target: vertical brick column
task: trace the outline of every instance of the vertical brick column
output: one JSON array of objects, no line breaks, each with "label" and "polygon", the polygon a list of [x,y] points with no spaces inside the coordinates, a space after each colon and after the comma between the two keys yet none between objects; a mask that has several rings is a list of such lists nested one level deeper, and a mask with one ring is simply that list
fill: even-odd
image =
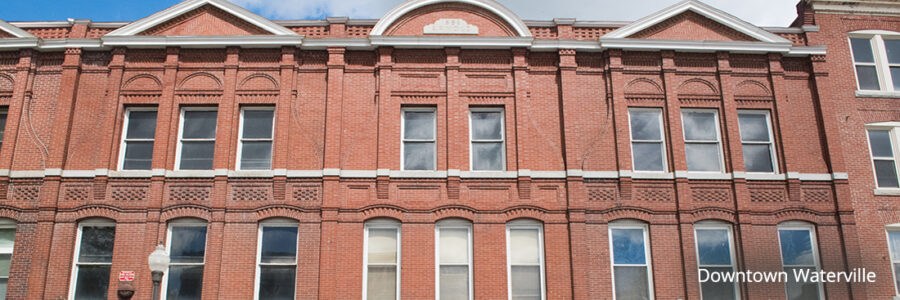
[{"label": "vertical brick column", "polygon": [[325,139],[325,154],[324,169],[341,169],[341,154],[342,112],[345,61],[344,56],[346,49],[341,47],[328,47],[328,60],[327,64],[328,72],[327,83]]},{"label": "vertical brick column", "polygon": [[[801,164],[803,153],[799,151],[795,151],[792,146],[799,142],[800,140],[796,133],[789,128],[796,125],[790,124],[791,116],[788,92],[785,82],[786,81],[785,74],[782,63],[782,55],[770,52],[769,57],[769,72],[773,93],[775,100],[775,108],[772,114],[772,128],[775,140],[775,147],[780,150],[775,153],[781,153],[779,167],[780,173],[789,175],[802,170]],[[801,194],[799,178],[792,176],[788,176],[788,197],[789,201],[800,201]]]},{"label": "vertical brick column", "polygon": [[19,130],[24,122],[21,122],[25,100],[26,98],[30,98],[32,94],[31,87],[28,85],[33,82],[34,70],[34,51],[30,49],[24,49],[19,51],[19,60],[15,70],[15,85],[8,109],[8,117],[5,129],[5,135],[4,140],[13,142],[5,142],[0,149],[0,169],[10,169],[12,165],[13,155]]},{"label": "vertical brick column", "polygon": [[[180,113],[180,107],[175,102],[175,89],[177,82],[177,74],[180,48],[170,47],[166,49],[166,59],[164,64],[163,85],[163,90],[158,109],[157,132],[154,140],[161,142],[154,144],[153,169],[174,169],[175,166],[178,128]],[[164,128],[168,128],[168,130],[159,130]]]},{"label": "vertical brick column", "polygon": [[[107,84],[108,93],[105,99],[106,112],[115,112],[114,116],[105,116],[103,131],[101,135],[106,141],[112,141],[110,147],[106,147],[99,149],[100,153],[97,168],[99,169],[118,170],[118,152],[125,149],[119,149],[119,142],[121,139],[122,128],[124,116],[124,107],[121,102],[119,93],[124,75],[126,48],[117,48],[112,50],[112,57],[108,66],[109,70],[109,80]],[[107,163],[102,165],[102,158],[107,158]]]},{"label": "vertical brick column", "polygon": [[508,299],[507,271],[506,230],[505,224],[499,223],[480,223],[476,222],[473,229],[473,266],[475,299]]},{"label": "vertical brick column", "polygon": [[402,253],[401,266],[400,299],[427,299],[435,297],[436,290],[435,283],[436,269],[435,258],[435,224],[431,223],[420,224],[414,223],[406,223],[402,225],[401,251]]},{"label": "vertical brick column", "polygon": [[[61,169],[64,167],[70,133],[71,120],[77,93],[82,51],[80,48],[68,48],[65,52],[64,60],[62,66],[62,75],[60,85],[60,90],[58,96],[58,103],[54,115],[52,134],[49,150],[50,154],[45,168],[50,169]],[[52,170],[51,175],[57,172]]]},{"label": "vertical brick column", "polygon": [[[612,107],[615,132],[617,160],[618,171],[628,171],[633,170],[631,156],[630,133],[630,128],[628,128],[628,106],[624,91],[626,82],[623,73],[624,68],[622,60],[623,55],[622,50],[616,49],[609,49],[607,53],[609,61],[608,70],[612,99],[611,103]],[[620,197],[622,201],[626,201],[631,200],[632,194],[632,178],[628,177],[620,177],[619,184]]]}]

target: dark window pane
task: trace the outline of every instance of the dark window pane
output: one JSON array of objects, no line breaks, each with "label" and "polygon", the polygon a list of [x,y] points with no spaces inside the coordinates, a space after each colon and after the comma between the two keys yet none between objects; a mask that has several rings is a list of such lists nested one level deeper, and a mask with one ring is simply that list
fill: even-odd
[{"label": "dark window pane", "polygon": [[404,170],[435,170],[435,144],[430,142],[428,143],[406,142],[404,145],[403,153],[404,159]]},{"label": "dark window pane", "polygon": [[769,173],[774,172],[773,162],[769,145],[749,144],[743,144],[743,153],[746,171],[751,172]]},{"label": "dark window pane", "polygon": [[213,159],[215,147],[215,142],[183,142],[182,147],[180,169],[187,170],[212,170],[213,166]]},{"label": "dark window pane", "polygon": [[8,277],[10,272],[11,258],[11,254],[0,254],[0,277]]},{"label": "dark window pane", "polygon": [[262,266],[260,270],[259,299],[276,300],[293,300],[295,295],[295,288],[296,284],[295,280],[296,266]]},{"label": "dark window pane", "polygon": [[369,300],[392,300],[397,298],[397,275],[395,266],[369,266],[368,269],[366,289],[366,298]]},{"label": "dark window pane", "polygon": [[203,278],[203,266],[170,266],[168,275],[166,297],[167,300],[180,300],[201,299]]},{"label": "dark window pane", "polygon": [[123,169],[128,170],[150,170],[152,167],[152,161],[154,142],[150,141],[145,142],[127,142],[126,145]]},{"label": "dark window pane", "polygon": [[5,133],[5,129],[7,121],[8,116],[8,112],[4,110],[5,111],[0,112],[0,145],[2,145],[2,141],[4,140]]},{"label": "dark window pane", "polygon": [[467,300],[469,291],[468,282],[468,266],[440,266],[440,300]]},{"label": "dark window pane", "polygon": [[855,62],[871,63],[874,62],[874,56],[870,39],[852,38],[851,43],[853,54]]},{"label": "dark window pane", "polygon": [[900,260],[900,231],[888,231],[889,239],[889,243],[891,254],[891,260],[895,261]]},{"label": "dark window pane", "polygon": [[427,140],[431,140],[435,138],[435,117],[434,112],[416,112],[408,111],[404,113],[404,139]]},{"label": "dark window pane", "polygon": [[154,139],[156,126],[157,115],[157,111],[131,111],[129,114],[128,125],[126,137],[128,139]]},{"label": "dark window pane", "polygon": [[891,67],[890,70],[892,78],[893,85],[895,91],[900,91],[900,68],[896,67]]},{"label": "dark window pane", "polygon": [[204,226],[185,226],[181,227],[171,227],[171,238],[170,257],[172,263],[203,263],[204,261],[207,228]]},{"label": "dark window pane", "polygon": [[663,155],[662,148],[662,143],[657,143],[653,142],[649,143],[645,143],[633,142],[634,170],[637,171],[664,171]]},{"label": "dark window pane", "polygon": [[815,272],[815,268],[787,268],[783,269],[788,273],[788,282],[786,283],[787,289],[787,300],[820,300],[819,293],[818,284],[814,282],[797,282],[794,274],[794,270],[798,270],[807,269],[811,272]]},{"label": "dark window pane", "polygon": [[241,169],[248,170],[267,170],[271,169],[272,151],[272,142],[268,141],[264,142],[242,142],[241,161]]},{"label": "dark window pane", "polygon": [[891,143],[890,131],[884,130],[869,130],[869,139],[873,157],[893,157],[893,146]]},{"label": "dark window pane", "polygon": [[86,263],[111,263],[115,236],[115,227],[110,226],[96,227],[84,226],[82,230],[81,242],[79,250],[79,262]]},{"label": "dark window pane", "polygon": [[645,264],[646,262],[645,243],[643,230],[639,229],[612,229],[612,238],[614,261],[615,264]]},{"label": "dark window pane", "polygon": [[472,163],[474,171],[486,171],[491,170],[496,171],[505,170],[503,163],[504,150],[503,143],[473,143],[472,146],[473,163]]},{"label": "dark window pane", "polygon": [[722,229],[698,229],[696,232],[699,262],[700,265],[731,265],[731,253],[729,241],[729,234],[728,230]]},{"label": "dark window pane", "polygon": [[511,266],[511,289],[512,299],[517,300],[541,300],[540,266]]},{"label": "dark window pane", "polygon": [[878,78],[877,71],[875,66],[861,65],[856,66],[859,88],[862,90],[880,90],[880,84]]},{"label": "dark window pane", "polygon": [[267,139],[272,137],[274,111],[270,110],[244,110],[243,131],[243,138],[258,138]]},{"label": "dark window pane", "polygon": [[502,112],[474,112],[471,114],[472,130],[472,138],[476,140],[484,139],[489,140],[499,140],[503,138],[502,125]]},{"label": "dark window pane", "polygon": [[297,245],[297,227],[263,227],[263,231],[261,255],[261,263],[293,263],[296,261]]},{"label": "dark window pane", "polygon": [[5,229],[0,229],[0,248],[11,248],[14,246],[15,230],[14,228],[3,228]]},{"label": "dark window pane", "polygon": [[200,138],[215,138],[217,115],[217,111],[184,111],[183,138],[189,139]]},{"label": "dark window pane", "polygon": [[703,141],[717,141],[718,129],[716,123],[716,116],[714,112],[710,111],[691,111],[683,113],[683,120],[686,140]]},{"label": "dark window pane", "polygon": [[631,134],[633,140],[662,140],[660,111],[631,111],[630,113]]},{"label": "dark window pane", "polygon": [[5,300],[6,298],[8,283],[8,278],[0,278],[0,300]]},{"label": "dark window pane", "polygon": [[894,271],[895,285],[897,288],[899,293],[900,291],[900,263],[897,263],[893,264],[893,266]]},{"label": "dark window pane", "polygon": [[110,279],[110,265],[93,265],[85,266],[83,265],[78,267],[74,299],[79,300],[85,299],[96,300],[103,300],[107,299],[108,286]]},{"label": "dark window pane", "polygon": [[[711,279],[706,282],[701,284],[702,299],[713,300],[724,300],[735,299],[735,283],[731,282],[713,282]],[[723,274],[734,272],[732,268],[701,268],[707,270],[711,273],[717,272]],[[793,274],[789,274],[789,276],[793,276]]]},{"label": "dark window pane", "polygon": [[879,187],[884,188],[894,188],[898,187],[898,179],[896,171],[895,162],[891,160],[875,160],[874,162],[877,182]]},{"label": "dark window pane", "polygon": [[742,141],[763,142],[769,142],[770,138],[768,126],[768,116],[764,114],[739,114],[739,127]]},{"label": "dark window pane", "polygon": [[689,144],[685,144],[686,150],[686,158],[688,169],[688,171],[705,172],[717,172],[721,171],[721,161],[719,148],[718,144]]},{"label": "dark window pane", "polygon": [[815,261],[813,251],[811,237],[811,232],[807,230],[801,230],[781,229],[779,231],[780,243],[782,251],[782,260],[784,265],[802,265],[804,266],[815,265]]},{"label": "dark window pane", "polygon": [[647,267],[614,267],[615,297],[618,300],[650,300],[648,280]]},{"label": "dark window pane", "polygon": [[884,42],[889,63],[892,64],[900,64],[900,40],[892,39],[884,39]]}]

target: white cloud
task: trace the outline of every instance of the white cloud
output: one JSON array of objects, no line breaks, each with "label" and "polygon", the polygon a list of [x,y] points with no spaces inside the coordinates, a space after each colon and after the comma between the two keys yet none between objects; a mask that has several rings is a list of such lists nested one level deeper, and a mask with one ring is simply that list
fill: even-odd
[{"label": "white cloud", "polygon": [[[628,21],[635,20],[676,3],[681,0],[630,0],[626,1],[616,0],[604,1],[596,0],[498,0],[524,19],[535,20],[548,20],[561,17],[568,18],[573,17],[582,20]],[[274,19],[320,19],[326,16],[347,16],[353,18],[377,19],[405,0],[232,0],[237,4]],[[799,0],[704,0],[709,4],[759,26],[788,26],[796,16],[796,5]]]}]

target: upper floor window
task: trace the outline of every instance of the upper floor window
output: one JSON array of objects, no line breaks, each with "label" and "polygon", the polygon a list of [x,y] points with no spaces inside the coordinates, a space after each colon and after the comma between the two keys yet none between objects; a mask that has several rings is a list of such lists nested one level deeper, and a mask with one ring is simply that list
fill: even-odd
[{"label": "upper floor window", "polygon": [[116,228],[115,223],[108,221],[86,221],[79,224],[77,236],[72,282],[72,294],[70,299],[106,299],[109,285]]},{"label": "upper floor window", "polygon": [[686,109],[682,111],[682,119],[684,131],[685,152],[688,171],[695,172],[722,172],[723,168],[723,162],[720,143],[720,135],[717,110],[711,109]]},{"label": "upper floor window", "polygon": [[544,300],[544,281],[543,227],[540,222],[530,220],[514,220],[507,225],[507,247],[509,300]]},{"label": "upper floor window", "polygon": [[4,108],[0,108],[0,147],[2,147],[3,142],[5,134],[5,129],[8,117],[8,108],[6,107],[2,107]]},{"label": "upper floor window", "polygon": [[259,228],[258,262],[256,292],[256,299],[277,299],[292,300],[295,296],[298,236],[298,222],[287,220],[269,220],[262,223]]},{"label": "upper floor window", "polygon": [[739,119],[739,123],[745,168],[746,172],[761,173],[776,173],[775,152],[771,122],[768,111],[751,111],[745,110],[738,112]]},{"label": "upper floor window", "polygon": [[634,171],[666,172],[666,157],[662,110],[658,108],[629,108],[629,120],[631,135],[633,166]]},{"label": "upper floor window", "polygon": [[472,108],[470,112],[471,171],[502,171],[506,169],[505,133],[504,112],[503,108]]},{"label": "upper floor window", "polygon": [[900,90],[900,34],[896,33],[877,31],[863,31],[861,32],[851,33],[850,42],[855,69],[857,77],[858,86],[859,90],[874,90],[891,91]]},{"label": "upper floor window", "polygon": [[890,261],[893,272],[894,283],[895,287],[895,295],[900,296],[900,228],[895,225],[891,225],[887,231],[888,249],[890,253]]},{"label": "upper floor window", "polygon": [[471,222],[460,220],[445,220],[438,222],[436,228],[436,249],[437,297],[441,300],[461,300],[472,299],[472,265]]},{"label": "upper floor window", "polygon": [[363,299],[370,300],[382,300],[399,299],[400,283],[400,223],[393,220],[380,219],[366,222],[365,227],[365,242],[363,284]]},{"label": "upper floor window", "polygon": [[[270,170],[272,165],[274,118],[274,109],[271,107],[246,107],[241,110],[241,119],[240,136],[238,150],[238,169],[243,170]],[[214,130],[212,133],[214,138]]]},{"label": "upper floor window", "polygon": [[126,110],[123,126],[122,143],[120,149],[120,170],[150,170],[152,166],[153,149],[156,130],[157,113],[156,108],[130,108]]},{"label": "upper floor window", "polygon": [[432,108],[404,108],[402,114],[401,120],[402,124],[402,153],[401,157],[403,170],[436,170],[436,123],[435,110]]},{"label": "upper floor window", "polygon": [[7,220],[2,220],[0,223],[0,299],[6,299],[6,294],[7,290],[11,264],[14,250],[14,243],[16,227],[15,223]]},{"label": "upper floor window", "polygon": [[182,117],[181,125],[179,133],[179,142],[176,166],[181,170],[212,170],[215,147],[217,112],[216,108],[184,108],[181,113]]},{"label": "upper floor window", "polygon": [[819,263],[814,227],[808,224],[796,222],[791,222],[777,226],[782,258],[783,269],[788,275],[788,281],[786,284],[787,299],[796,300],[816,300],[821,299],[821,285],[815,282],[801,282],[795,280],[794,272],[817,272],[819,269]]},{"label": "upper floor window", "polygon": [[886,126],[882,127],[871,127],[867,130],[872,161],[877,189],[896,189],[900,188],[900,180],[898,180],[898,174],[897,153],[900,152],[900,144],[898,144],[898,134],[900,134],[900,127],[892,127]]},{"label": "upper floor window", "polygon": [[650,256],[648,228],[645,224],[634,221],[620,221],[609,224],[610,249],[612,254],[613,287],[615,299],[653,299],[652,282],[652,272]]},{"label": "upper floor window", "polygon": [[207,234],[207,226],[205,222],[194,220],[177,220],[169,223],[167,249],[171,260],[168,271],[164,275],[162,290],[163,299],[176,299],[180,300],[201,299],[204,269]]},{"label": "upper floor window", "polygon": [[[731,226],[726,224],[712,221],[706,221],[694,225],[698,264],[699,269],[709,273],[725,274],[736,271],[732,232]],[[716,282],[709,280],[700,284],[702,299],[738,299],[738,286],[736,282]]]}]

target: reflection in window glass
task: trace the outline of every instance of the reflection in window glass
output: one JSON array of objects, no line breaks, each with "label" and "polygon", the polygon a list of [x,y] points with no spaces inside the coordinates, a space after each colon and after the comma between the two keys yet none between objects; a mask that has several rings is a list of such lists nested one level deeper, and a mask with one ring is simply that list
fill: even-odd
[{"label": "reflection in window glass", "polygon": [[296,225],[262,225],[261,230],[261,236],[259,260],[258,289],[258,299],[288,300],[294,299],[296,282],[297,242],[298,229]]},{"label": "reflection in window glass", "polygon": [[743,111],[739,113],[739,125],[744,156],[745,168],[747,172],[766,173],[775,173],[774,148],[771,132],[768,112]]},{"label": "reflection in window glass", "polygon": [[403,153],[403,170],[436,170],[436,126],[435,111],[432,109],[408,109],[403,111],[403,135],[402,139]]},{"label": "reflection in window glass", "polygon": [[182,123],[180,145],[180,163],[179,168],[182,170],[212,170],[215,145],[217,114],[216,110],[184,110]]},{"label": "reflection in window glass", "polygon": [[471,121],[471,149],[472,171],[501,171],[506,169],[505,162],[505,149],[504,118],[502,109],[479,109],[471,111],[470,115]]},{"label": "reflection in window glass", "polygon": [[170,236],[168,245],[171,262],[169,270],[165,276],[169,278],[165,282],[166,299],[175,300],[201,299],[207,229],[206,225],[181,225],[177,224],[171,226],[169,232]]},{"label": "reflection in window glass", "polygon": [[470,250],[469,238],[471,230],[469,226],[464,226],[438,225],[437,229],[438,237],[437,241],[438,261],[438,294],[440,300],[462,300],[471,299],[470,290],[471,279],[470,276]]},{"label": "reflection in window glass", "polygon": [[868,130],[869,141],[875,174],[876,182],[878,188],[896,188],[900,187],[900,182],[898,182],[898,174],[896,160],[894,139],[892,135],[892,130],[874,130]]},{"label": "reflection in window glass", "polygon": [[[695,229],[695,235],[697,247],[698,265],[701,270],[706,270],[711,273],[718,272],[725,273],[735,271],[732,256],[731,232],[727,226],[700,226]],[[737,283],[731,282],[716,282],[708,281],[701,284],[701,294],[703,299],[737,299]]]},{"label": "reflection in window glass", "polygon": [[818,270],[818,261],[815,252],[815,245],[813,239],[813,233],[811,229],[799,227],[781,227],[778,231],[784,271],[788,273],[788,281],[785,286],[788,300],[816,300],[820,299],[819,289],[820,287],[816,282],[800,282],[796,281],[793,275],[796,270],[807,270],[814,272]]},{"label": "reflection in window glass", "polygon": [[682,120],[684,129],[685,145],[685,152],[688,171],[697,172],[722,172],[722,159],[719,134],[719,129],[716,110],[687,110],[682,112]]},{"label": "reflection in window glass", "polygon": [[157,112],[154,110],[141,110],[134,109],[126,111],[126,126],[123,139],[124,149],[119,151],[124,151],[122,166],[122,170],[150,170],[152,166],[152,160],[154,143],[156,128]]},{"label": "reflection in window glass", "polygon": [[76,251],[77,255],[73,280],[75,285],[73,299],[106,299],[110,278],[115,232],[115,224],[84,224],[79,227],[80,233]]},{"label": "reflection in window glass", "polygon": [[651,295],[650,287],[651,279],[646,236],[646,228],[639,225],[631,226],[625,226],[611,225],[609,232],[612,254],[612,265],[615,295],[615,299],[650,299]]},{"label": "reflection in window glass", "polygon": [[273,108],[263,108],[244,108],[242,111],[242,122],[240,144],[240,157],[239,168],[243,170],[267,170],[271,169],[272,160],[273,132],[274,112]]},{"label": "reflection in window glass", "polygon": [[663,136],[662,117],[662,111],[659,109],[629,109],[629,118],[631,133],[632,151],[634,167],[634,171],[654,171],[661,172],[666,170],[665,165],[665,144]]}]

